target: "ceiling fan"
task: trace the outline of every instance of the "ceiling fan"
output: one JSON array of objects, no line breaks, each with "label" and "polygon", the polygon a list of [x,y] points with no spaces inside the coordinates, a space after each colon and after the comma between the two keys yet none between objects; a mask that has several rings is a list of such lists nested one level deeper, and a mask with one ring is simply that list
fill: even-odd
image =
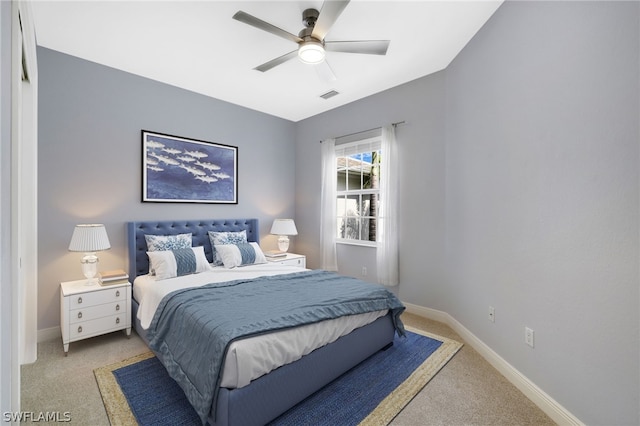
[{"label": "ceiling fan", "polygon": [[299,45],[297,49],[253,68],[258,71],[265,72],[297,56],[303,63],[317,65],[316,69],[323,78],[335,81],[335,77],[325,58],[325,51],[381,55],[386,55],[390,40],[335,41],[325,41],[325,37],[348,4],[350,0],[342,1],[327,0],[323,4],[320,12],[315,9],[307,9],[303,11],[302,18],[305,26],[297,36],[251,15],[242,11],[236,12],[232,18],[257,28],[294,42]]}]

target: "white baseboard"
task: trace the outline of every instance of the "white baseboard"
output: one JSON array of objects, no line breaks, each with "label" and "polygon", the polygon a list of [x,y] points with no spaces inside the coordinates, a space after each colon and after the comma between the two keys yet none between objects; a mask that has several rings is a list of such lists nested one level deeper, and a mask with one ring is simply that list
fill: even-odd
[{"label": "white baseboard", "polygon": [[439,322],[445,323],[461,336],[464,341],[472,347],[486,360],[554,421],[560,425],[568,425],[585,426],[582,422],[515,368],[511,365],[448,313],[404,302],[408,312]]},{"label": "white baseboard", "polygon": [[38,343],[42,342],[61,338],[61,330],[60,326],[50,327],[52,328],[38,330],[37,335],[37,339]]}]

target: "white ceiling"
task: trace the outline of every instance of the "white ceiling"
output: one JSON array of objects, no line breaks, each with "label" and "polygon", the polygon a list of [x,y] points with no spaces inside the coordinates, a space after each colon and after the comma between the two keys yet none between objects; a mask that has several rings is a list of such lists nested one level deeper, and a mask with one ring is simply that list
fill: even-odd
[{"label": "white ceiling", "polygon": [[[443,69],[449,64],[501,4],[503,0],[450,1],[352,1],[340,16],[325,40],[391,40],[386,56],[327,52],[327,59],[337,78],[333,83],[321,79],[311,65],[305,65],[295,58],[264,73],[252,69],[256,66],[294,50],[297,44],[232,19],[234,12],[241,10],[296,35],[303,27],[301,11],[308,8],[322,9],[322,0],[285,1],[55,1],[35,0],[32,5],[38,45],[256,110],[295,122]],[[318,97],[331,90],[339,91],[339,95],[327,100]]]}]

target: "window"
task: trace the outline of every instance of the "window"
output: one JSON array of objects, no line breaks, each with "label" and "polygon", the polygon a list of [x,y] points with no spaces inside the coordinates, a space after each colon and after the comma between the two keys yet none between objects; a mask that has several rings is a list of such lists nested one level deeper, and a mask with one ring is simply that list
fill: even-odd
[{"label": "window", "polygon": [[380,201],[379,181],[382,172],[380,163],[381,155],[381,145],[379,137],[367,139],[336,146],[337,194],[336,208],[337,226],[337,242],[362,244],[375,246],[378,239],[376,230],[379,224],[378,210]]}]

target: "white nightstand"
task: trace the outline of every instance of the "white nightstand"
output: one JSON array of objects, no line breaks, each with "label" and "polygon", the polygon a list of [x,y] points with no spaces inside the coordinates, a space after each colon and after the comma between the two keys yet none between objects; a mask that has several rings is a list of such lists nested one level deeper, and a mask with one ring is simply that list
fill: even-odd
[{"label": "white nightstand", "polygon": [[306,256],[298,254],[291,253],[287,253],[284,257],[271,258],[267,257],[267,260],[270,262],[284,265],[297,266],[302,268],[306,268]]},{"label": "white nightstand", "polygon": [[61,282],[60,298],[61,310],[61,328],[65,357],[68,353],[69,343],[119,330],[125,330],[128,337],[131,332],[131,283],[125,283],[102,286],[98,284],[86,286],[86,280]]}]

